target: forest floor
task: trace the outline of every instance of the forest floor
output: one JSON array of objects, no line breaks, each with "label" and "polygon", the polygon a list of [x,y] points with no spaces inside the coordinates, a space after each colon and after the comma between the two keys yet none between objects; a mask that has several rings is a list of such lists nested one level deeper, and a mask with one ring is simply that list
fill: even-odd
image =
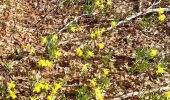
[{"label": "forest floor", "polygon": [[[32,80],[33,77],[40,77],[46,82],[50,84],[53,82],[59,82],[64,79],[67,82],[62,86],[62,90],[58,93],[57,100],[63,98],[70,100],[71,99],[75,100],[77,92],[85,85],[89,84],[89,80],[95,78],[99,73],[103,73],[101,69],[105,68],[109,69],[109,73],[107,77],[109,80],[109,86],[103,89],[104,96],[104,100],[110,100],[114,98],[128,93],[139,92],[167,86],[169,86],[170,82],[169,66],[166,71],[162,76],[156,76],[154,70],[155,66],[141,73],[131,73],[130,70],[132,68],[135,61],[135,55],[137,50],[145,47],[158,50],[159,57],[165,53],[170,53],[170,26],[167,25],[170,15],[166,14],[167,19],[165,21],[161,22],[157,20],[150,21],[148,16],[152,16],[152,15],[136,17],[136,18],[118,26],[112,32],[105,32],[102,39],[96,40],[95,42],[88,36],[94,27],[102,27],[106,28],[110,27],[111,20],[121,21],[132,15],[139,11],[138,7],[139,3],[137,0],[114,0],[111,7],[101,12],[97,10],[94,15],[87,16],[83,16],[74,24],[82,27],[82,31],[71,32],[68,28],[59,33],[58,32],[70,21],[74,20],[74,18],[83,14],[83,2],[60,3],[63,1],[61,0],[1,0],[0,3],[0,74],[1,85],[4,84],[6,94],[0,98],[3,99],[7,94],[7,83],[12,81],[16,84],[15,89],[17,92],[17,100],[26,100],[30,97],[37,97],[42,100],[48,95],[44,93],[40,94],[32,92],[35,81]],[[59,48],[63,53],[61,57],[53,60],[53,67],[50,69],[46,69],[37,67],[37,62],[42,58],[46,59],[47,52],[44,45],[41,41],[42,37],[48,36],[48,31],[53,31],[60,38]],[[85,60],[77,56],[75,50],[81,45],[88,45],[94,53],[94,57],[89,59]],[[102,55],[110,51],[112,52],[108,65],[102,62]],[[170,0],[166,0],[158,5],[154,6],[154,8],[170,8]],[[103,40],[106,42],[104,49],[100,50],[95,45],[96,41],[102,42]],[[88,73],[82,76],[82,64],[89,63]],[[145,9],[152,5],[152,0],[142,0],[144,1],[142,9]],[[23,47],[28,44],[35,49],[35,53],[31,54]],[[138,100],[139,96],[130,96],[128,100]],[[149,20],[148,25],[143,25],[144,19]],[[0,95],[4,94],[3,93],[1,88]]]}]

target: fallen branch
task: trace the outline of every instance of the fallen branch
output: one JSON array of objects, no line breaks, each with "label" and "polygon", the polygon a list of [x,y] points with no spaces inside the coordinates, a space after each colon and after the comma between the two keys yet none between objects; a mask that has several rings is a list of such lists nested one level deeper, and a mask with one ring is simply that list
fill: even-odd
[{"label": "fallen branch", "polygon": [[[117,24],[115,27],[112,27],[108,28],[108,31],[110,31],[114,29],[116,27],[122,24],[126,23],[131,20],[140,16],[151,13],[158,12],[159,8],[154,8],[156,9],[149,9],[145,11],[140,12],[131,16],[126,18],[126,19],[119,22]],[[165,12],[170,12],[170,8],[163,8]],[[109,19],[112,20],[114,19]]]},{"label": "fallen branch", "polygon": [[170,87],[168,86],[164,87],[158,88],[157,89],[149,90],[143,93],[138,92],[134,92],[123,95],[116,98],[111,99],[114,100],[120,100],[128,98],[132,96],[138,95],[142,95],[146,94],[160,91],[160,92],[165,91],[169,91],[170,89]]}]

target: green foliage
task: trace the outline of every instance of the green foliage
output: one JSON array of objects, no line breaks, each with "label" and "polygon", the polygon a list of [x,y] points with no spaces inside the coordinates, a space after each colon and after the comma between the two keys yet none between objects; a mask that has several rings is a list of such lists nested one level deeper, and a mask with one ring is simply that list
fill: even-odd
[{"label": "green foliage", "polygon": [[136,55],[136,59],[134,63],[134,66],[131,71],[134,72],[144,72],[145,71],[152,66],[153,66],[155,58],[155,56],[151,56],[150,52],[151,54],[151,49],[147,48],[144,48],[137,50]]},{"label": "green foliage", "polygon": [[77,100],[91,100],[92,97],[90,96],[89,87],[88,86],[84,86],[77,92],[76,99]]},{"label": "green foliage", "polygon": [[147,28],[153,25],[158,22],[157,17],[159,15],[155,14],[150,14],[152,15],[145,15],[140,24],[141,24],[142,27]]},{"label": "green foliage", "polygon": [[114,67],[112,63],[111,64],[110,60],[113,54],[113,51],[109,50],[111,51],[107,52],[103,57],[102,55],[102,62],[107,65],[109,65],[113,67]]}]

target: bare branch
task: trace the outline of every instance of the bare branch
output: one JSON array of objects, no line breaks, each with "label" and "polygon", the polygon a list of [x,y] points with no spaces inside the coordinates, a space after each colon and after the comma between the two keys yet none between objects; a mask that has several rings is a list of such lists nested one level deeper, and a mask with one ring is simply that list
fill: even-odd
[{"label": "bare branch", "polygon": [[134,92],[123,95],[113,99],[114,100],[120,100],[128,98],[132,96],[138,95],[142,95],[155,92],[160,91],[169,91],[170,89],[170,87],[168,86],[164,87],[158,88],[151,90],[149,90],[143,93],[138,92]]}]

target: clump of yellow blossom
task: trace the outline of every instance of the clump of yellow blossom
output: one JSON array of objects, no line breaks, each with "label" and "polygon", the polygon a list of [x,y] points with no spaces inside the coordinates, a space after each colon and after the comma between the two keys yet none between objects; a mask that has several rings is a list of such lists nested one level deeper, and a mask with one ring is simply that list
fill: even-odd
[{"label": "clump of yellow blossom", "polygon": [[46,37],[42,37],[41,41],[42,43],[46,43],[47,42],[47,38]]},{"label": "clump of yellow blossom", "polygon": [[48,68],[52,67],[52,61],[42,59],[38,61],[38,66],[41,67],[50,67]]},{"label": "clump of yellow blossom", "polygon": [[103,100],[103,96],[102,91],[100,87],[96,87],[98,88],[94,88],[94,91],[96,95],[96,100]]},{"label": "clump of yellow blossom", "polygon": [[99,43],[98,46],[99,49],[103,49],[105,45],[105,43],[103,42],[101,43]]},{"label": "clump of yellow blossom", "polygon": [[52,92],[53,94],[57,94],[57,91],[62,88],[61,83],[54,83],[54,88],[52,88]]},{"label": "clump of yellow blossom", "polygon": [[76,27],[75,26],[71,26],[70,28],[71,32],[76,32]]},{"label": "clump of yellow blossom", "polygon": [[105,3],[109,6],[113,5],[112,4],[112,1],[111,0],[107,0],[107,3]]},{"label": "clump of yellow blossom", "polygon": [[52,40],[57,40],[58,38],[58,36],[56,35],[52,35]]},{"label": "clump of yellow blossom", "polygon": [[88,50],[87,53],[88,56],[90,57],[94,57],[94,55],[93,51]]},{"label": "clump of yellow blossom", "polygon": [[150,56],[154,57],[155,56],[157,55],[157,50],[151,50],[150,52]]},{"label": "clump of yellow blossom", "polygon": [[117,22],[115,21],[111,21],[111,26],[114,27],[116,26]]},{"label": "clump of yellow blossom", "polygon": [[51,95],[48,95],[47,98],[47,100],[55,100],[55,96]]},{"label": "clump of yellow blossom", "polygon": [[164,93],[164,96],[168,98],[170,98],[170,91],[168,91]]},{"label": "clump of yellow blossom", "polygon": [[55,52],[55,58],[60,58],[58,57],[62,56],[62,52],[58,50],[56,51]]},{"label": "clump of yellow blossom", "polygon": [[104,4],[100,4],[102,5],[99,5],[99,7],[102,11],[105,7]]},{"label": "clump of yellow blossom", "polygon": [[95,38],[101,37],[102,34],[106,31],[105,28],[98,28],[96,29],[90,33],[90,37],[94,39]]},{"label": "clump of yellow blossom", "polygon": [[96,79],[94,78],[90,80],[90,85],[92,86],[96,86]]},{"label": "clump of yellow blossom", "polygon": [[35,49],[33,48],[28,44],[23,47],[30,53],[28,54],[35,54]]},{"label": "clump of yellow blossom", "polygon": [[83,72],[87,72],[89,64],[88,63],[86,64],[82,64],[82,70]]},{"label": "clump of yellow blossom", "polygon": [[103,71],[104,75],[108,75],[109,73],[109,69],[105,69],[104,67]]},{"label": "clump of yellow blossom", "polygon": [[46,83],[41,82],[37,83],[33,90],[33,92],[39,93],[43,90],[45,90],[47,92],[49,89],[50,91],[50,85],[47,83]]},{"label": "clump of yellow blossom", "polygon": [[8,93],[7,99],[8,97],[8,99],[11,98],[12,100],[17,98],[16,93],[15,91],[9,90]]},{"label": "clump of yellow blossom", "polygon": [[15,85],[13,81],[9,83],[8,82],[8,86],[10,89],[14,89],[15,87]]},{"label": "clump of yellow blossom", "polygon": [[163,8],[159,8],[158,11],[159,14],[163,14],[164,13],[164,9]]},{"label": "clump of yellow blossom", "polygon": [[156,72],[156,74],[161,75],[163,75],[165,72],[165,68],[161,66],[158,66]]},{"label": "clump of yellow blossom", "polygon": [[159,15],[158,19],[161,21],[163,21],[167,18],[166,17],[164,14],[160,14],[162,15]]},{"label": "clump of yellow blossom", "polygon": [[83,52],[79,46],[76,50],[76,53],[80,58],[83,54]]}]

